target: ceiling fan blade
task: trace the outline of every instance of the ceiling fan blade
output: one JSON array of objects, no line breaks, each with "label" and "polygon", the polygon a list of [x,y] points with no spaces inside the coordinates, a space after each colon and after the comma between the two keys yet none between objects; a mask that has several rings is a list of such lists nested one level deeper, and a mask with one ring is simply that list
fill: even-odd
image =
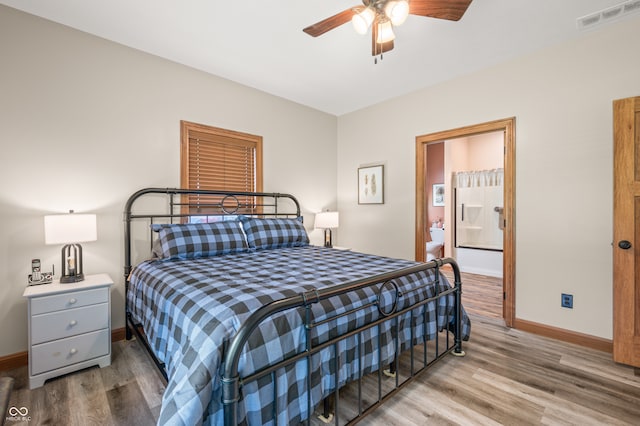
[{"label": "ceiling fan blade", "polygon": [[413,0],[409,2],[410,14],[415,15],[435,18],[456,21],[460,20],[468,8],[472,0]]},{"label": "ceiling fan blade", "polygon": [[378,19],[376,19],[371,27],[372,37],[372,56],[376,56],[388,51],[392,50],[394,47],[394,42],[393,40],[383,43],[377,43],[376,40],[378,36]]},{"label": "ceiling fan blade", "polygon": [[350,8],[337,14],[318,22],[303,29],[304,32],[314,37],[317,37],[350,21],[355,13],[351,8]]}]

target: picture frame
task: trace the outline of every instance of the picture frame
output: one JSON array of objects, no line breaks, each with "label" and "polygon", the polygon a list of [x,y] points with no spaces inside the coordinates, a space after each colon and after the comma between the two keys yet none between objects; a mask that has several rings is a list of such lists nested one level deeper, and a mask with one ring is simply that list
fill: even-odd
[{"label": "picture frame", "polygon": [[358,204],[384,204],[384,165],[375,165],[358,168]]},{"label": "picture frame", "polygon": [[445,206],[445,202],[444,198],[445,194],[445,185],[443,184],[433,184],[433,192],[432,205],[435,206]]}]

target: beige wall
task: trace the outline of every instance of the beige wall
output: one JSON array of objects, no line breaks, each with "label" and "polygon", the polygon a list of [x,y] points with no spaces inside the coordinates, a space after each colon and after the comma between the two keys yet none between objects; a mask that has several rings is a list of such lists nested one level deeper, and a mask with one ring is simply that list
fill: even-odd
[{"label": "beige wall", "polygon": [[[516,116],[516,314],[518,318],[606,338],[612,338],[612,103],[614,99],[640,95],[640,59],[637,42],[640,38],[640,18],[635,18],[588,33],[570,42],[476,73],[343,116],[338,118],[338,205],[341,215],[340,245],[384,255],[414,258],[415,136]],[[358,205],[355,190],[355,173],[360,164],[385,163],[385,205]],[[560,308],[561,292],[574,294],[574,310]]]},{"label": "beige wall", "polygon": [[25,351],[27,347],[27,321],[26,302],[22,297],[32,258],[41,258],[44,269],[60,268],[60,246],[44,246],[43,219],[44,214],[73,210],[98,214],[98,241],[84,244],[86,273],[108,272],[117,282],[113,291],[112,321],[115,328],[124,327],[122,210],[129,195],[140,188],[151,186],[172,187],[179,185],[179,123],[182,119],[264,136],[264,190],[292,193],[299,197],[308,226],[313,224],[313,212],[336,207],[336,117],[86,34],[0,6],[0,178],[0,301],[0,356]]}]

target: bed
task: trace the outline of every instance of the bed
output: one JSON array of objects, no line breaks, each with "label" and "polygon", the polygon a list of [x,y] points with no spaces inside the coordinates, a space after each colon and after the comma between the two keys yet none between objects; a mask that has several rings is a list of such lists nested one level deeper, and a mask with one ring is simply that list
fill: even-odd
[{"label": "bed", "polygon": [[[125,259],[127,339],[135,332],[167,379],[159,424],[311,424],[319,413],[321,420],[339,424],[357,421],[395,394],[402,386],[449,353],[463,355],[462,344],[470,335],[470,322],[461,304],[461,284],[457,265],[450,258],[421,263],[309,245],[297,200],[288,194],[242,193],[147,188],[132,195],[125,206]],[[456,284],[452,287],[438,270],[446,264],[453,268]]]}]

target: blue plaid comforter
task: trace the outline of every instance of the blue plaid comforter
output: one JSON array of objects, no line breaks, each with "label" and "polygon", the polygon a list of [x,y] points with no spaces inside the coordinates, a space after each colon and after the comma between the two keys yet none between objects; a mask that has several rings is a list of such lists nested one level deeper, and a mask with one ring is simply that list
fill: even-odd
[{"label": "blue plaid comforter", "polygon": [[[250,314],[266,303],[308,291],[415,265],[414,262],[319,247],[307,246],[256,251],[188,260],[149,260],[136,266],[131,275],[127,302],[135,320],[142,324],[155,355],[166,364],[168,383],[163,399],[159,423],[164,425],[223,424],[220,379],[224,348]],[[309,415],[307,399],[311,399],[312,407],[335,389],[333,347],[329,347],[313,355],[310,373],[305,360],[276,372],[276,387],[270,377],[242,385],[239,419],[246,424],[273,424],[273,400],[276,399],[277,424],[290,424],[305,420]],[[240,376],[244,377],[260,369],[304,350],[306,339],[303,308],[279,313],[263,323],[253,334],[240,360]],[[353,339],[339,342],[340,371],[337,375],[339,386],[394,360],[395,342],[389,325],[370,329],[362,333],[359,345]],[[453,319],[453,295],[423,306],[427,313],[417,309],[401,321],[400,344],[403,349],[426,338],[431,339]],[[312,305],[312,315],[314,323],[377,299],[372,289],[364,289]],[[313,329],[311,338],[314,344],[378,318],[378,310],[374,307],[327,322]],[[425,271],[396,280],[402,294],[400,308],[435,295],[435,285],[423,285],[434,281],[433,271]],[[368,353],[358,354],[358,347],[380,347],[380,357]],[[463,339],[468,339],[471,327],[468,318],[463,310]],[[440,275],[440,291],[450,288],[445,277]],[[428,327],[416,324],[425,314],[429,321]],[[311,377],[312,387],[307,389],[307,377]]]}]

